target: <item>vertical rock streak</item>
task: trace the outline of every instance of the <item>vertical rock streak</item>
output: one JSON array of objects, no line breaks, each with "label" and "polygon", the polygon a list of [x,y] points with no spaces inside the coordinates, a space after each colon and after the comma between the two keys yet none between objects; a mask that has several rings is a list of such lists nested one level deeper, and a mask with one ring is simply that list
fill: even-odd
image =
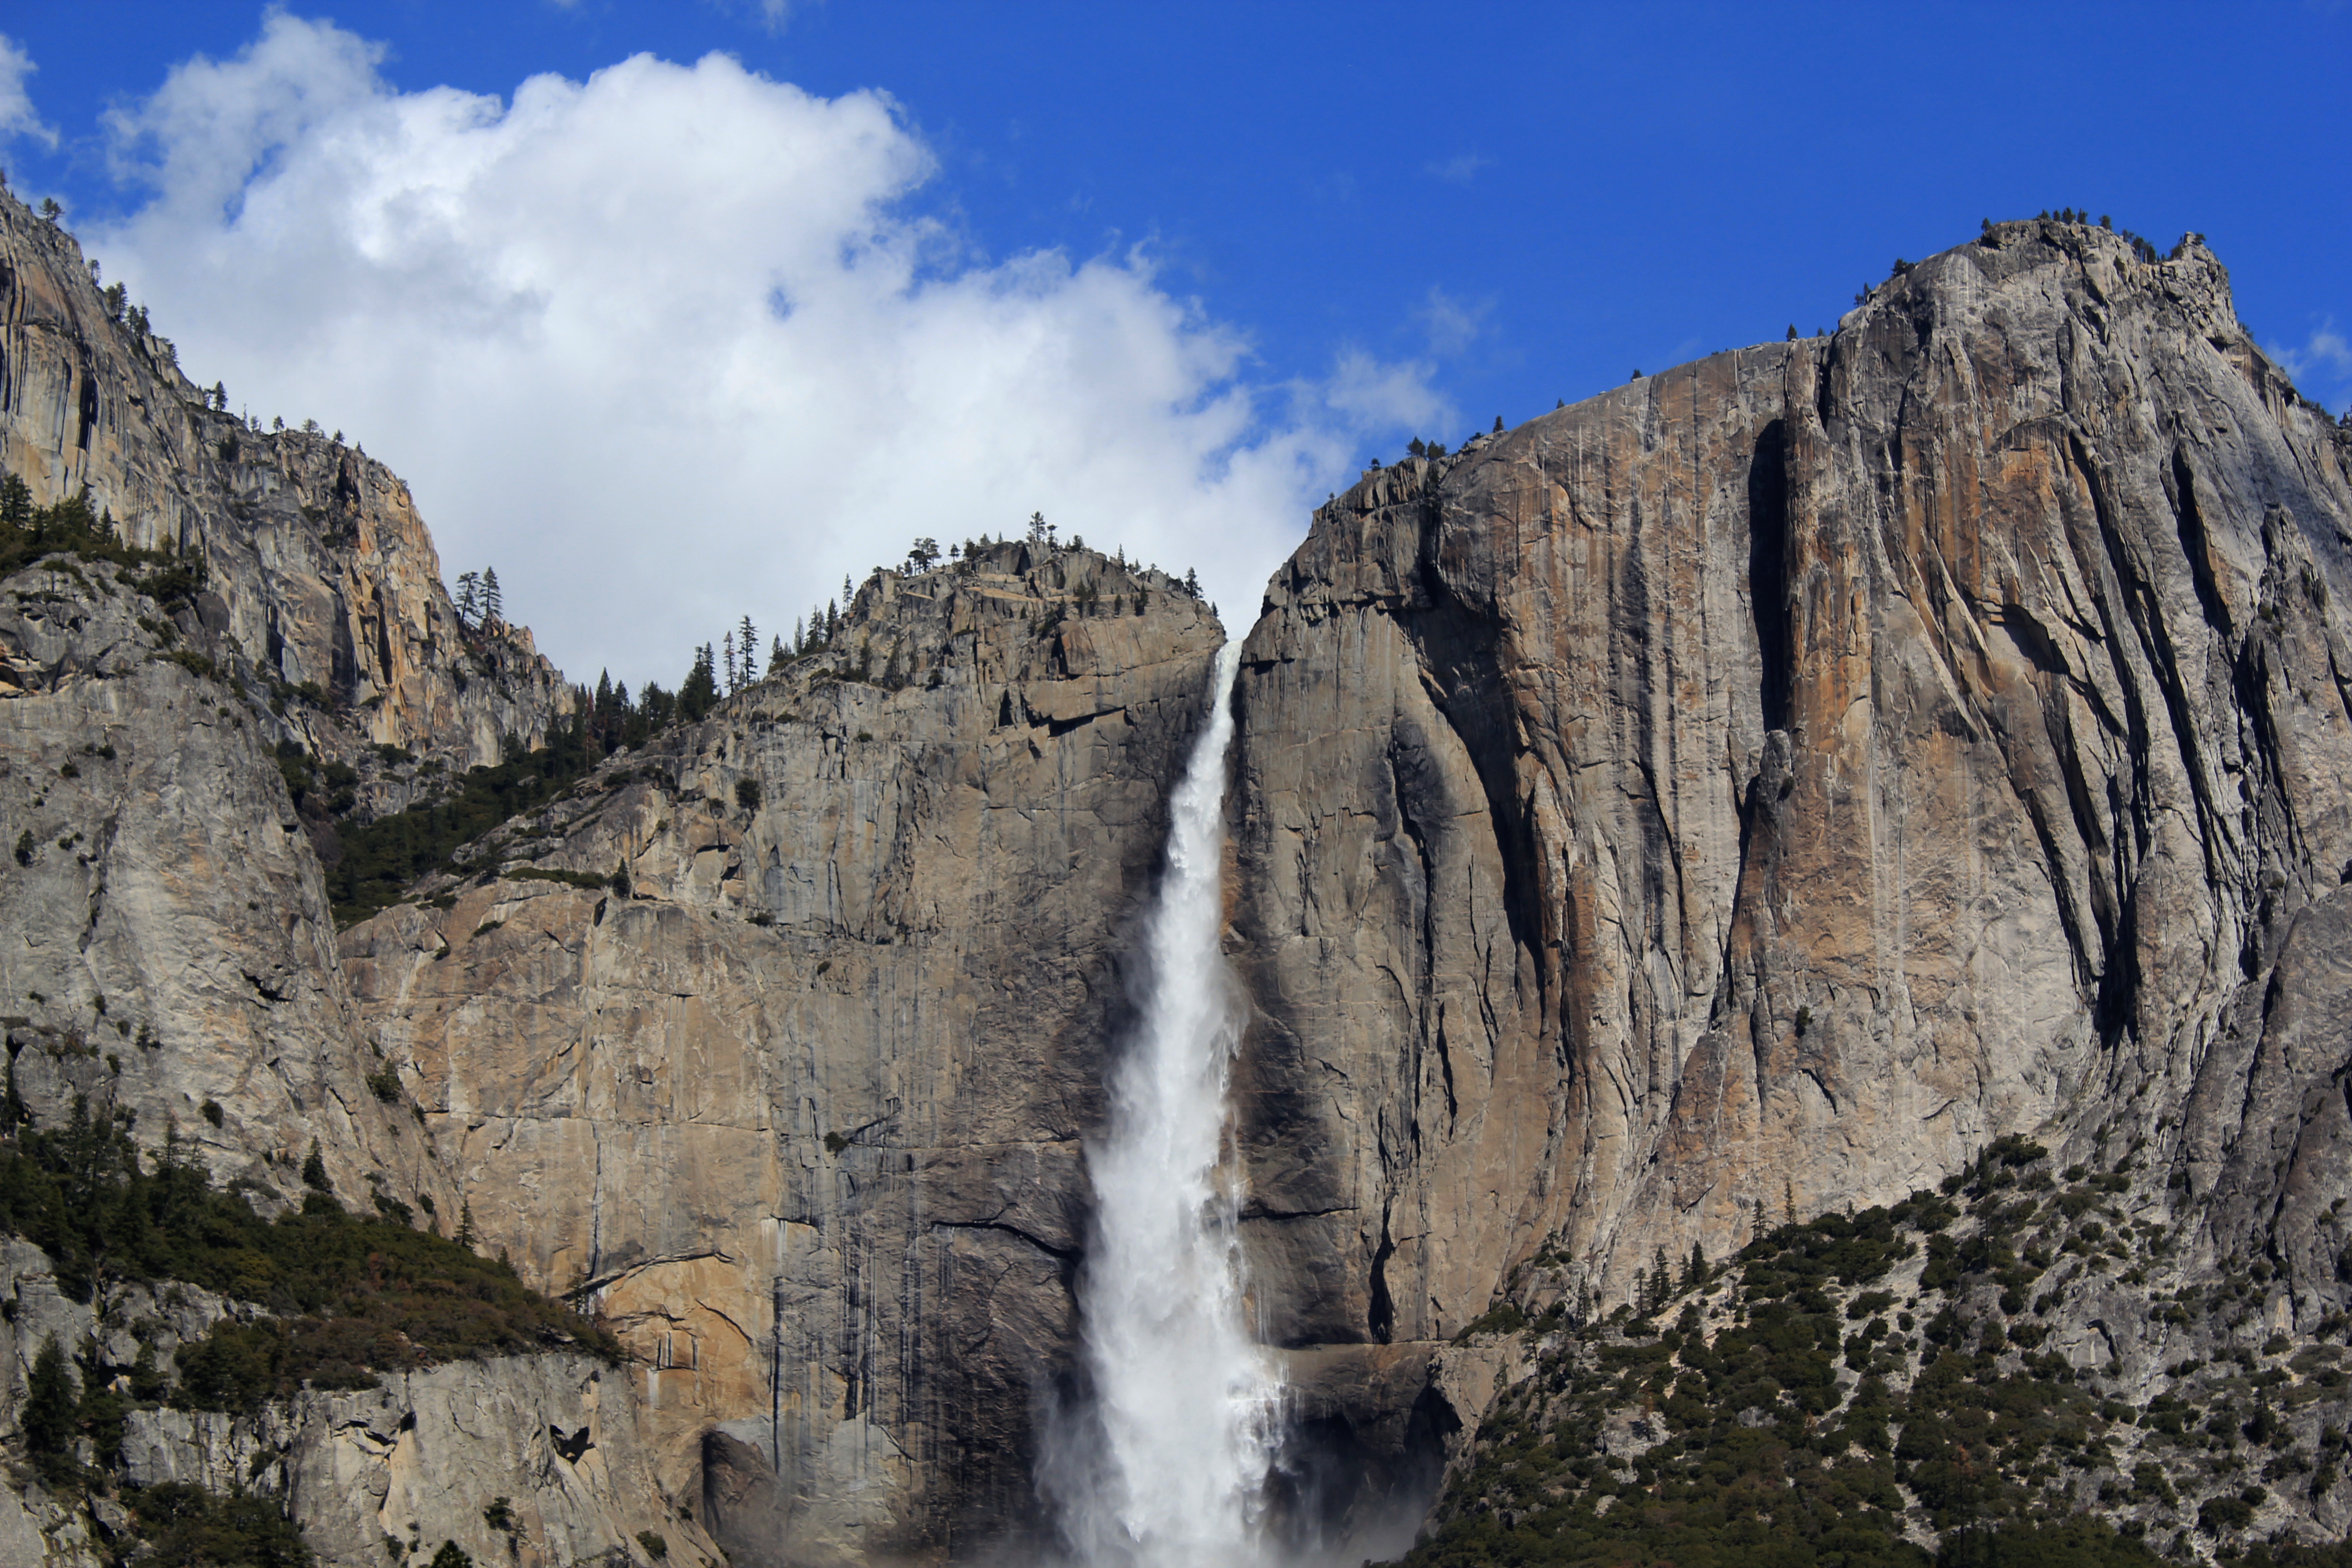
[{"label": "vertical rock streak", "polygon": [[1229,696],[1239,647],[1229,643],[1218,658],[1212,711],[1173,801],[1165,877],[1147,931],[1148,982],[1134,1037],[1111,1071],[1109,1131],[1088,1160],[1097,1206],[1081,1289],[1094,1404],[1081,1441],[1056,1444],[1045,1484],[1063,1501],[1065,1531],[1087,1563],[1153,1568],[1235,1563],[1252,1556],[1259,1499],[1267,1475],[1278,1394],[1269,1361],[1244,1327],[1235,1221],[1240,1188],[1223,1167],[1228,1073],[1242,1026],[1236,991],[1220,946],[1225,758],[1233,727]]}]

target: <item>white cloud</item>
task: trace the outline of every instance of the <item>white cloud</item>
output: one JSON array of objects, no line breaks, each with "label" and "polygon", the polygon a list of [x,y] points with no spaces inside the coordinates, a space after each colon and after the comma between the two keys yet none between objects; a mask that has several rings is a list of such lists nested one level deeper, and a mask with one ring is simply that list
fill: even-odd
[{"label": "white cloud", "polygon": [[1433,285],[1423,306],[1414,312],[1423,328],[1432,354],[1446,357],[1459,353],[1482,333],[1485,319],[1493,308],[1492,300],[1470,302],[1454,300],[1439,288]]},{"label": "white cloud", "polygon": [[1444,182],[1467,186],[1480,171],[1493,164],[1493,160],[1482,154],[1463,153],[1447,160],[1424,163],[1424,173]]},{"label": "white cloud", "polygon": [[2316,371],[2341,377],[2352,375],[2352,343],[2336,330],[2333,319],[2329,318],[2298,348],[2272,346],[2269,353],[2291,375],[2298,377]]},{"label": "white cloud", "polygon": [[785,30],[795,12],[811,0],[758,0],[763,26],[772,34],[781,34]]},{"label": "white cloud", "polygon": [[1318,383],[1253,386],[1244,337],[1160,288],[1149,256],[971,258],[954,235],[904,210],[933,161],[879,93],[818,99],[713,55],[688,68],[638,56],[580,81],[534,77],[508,103],[445,88],[399,94],[375,75],[376,48],[350,33],[278,14],[235,60],[192,60],[112,126],[121,157],[154,184],[154,199],[121,224],[84,237],[175,339],[194,376],[226,381],[233,406],[341,427],[412,480],[449,572],[497,564],[512,609],[573,678],[679,679],[691,648],[747,611],[773,629],[922,533],[948,541],[1014,530],[1038,509],[1069,533],[1202,575],[1235,632],[1246,628],[1264,583],[1366,439],[1440,410],[1421,368],[1344,357]]},{"label": "white cloud", "polygon": [[39,120],[32,103],[25,79],[38,68],[17,44],[5,35],[0,35],[0,143],[21,135],[55,147],[58,139],[56,132]]},{"label": "white cloud", "polygon": [[2300,347],[2267,345],[2269,354],[2306,394],[2320,395],[2332,391],[2332,400],[2340,411],[2352,410],[2352,343],[2336,329],[2333,316],[2325,319]]}]

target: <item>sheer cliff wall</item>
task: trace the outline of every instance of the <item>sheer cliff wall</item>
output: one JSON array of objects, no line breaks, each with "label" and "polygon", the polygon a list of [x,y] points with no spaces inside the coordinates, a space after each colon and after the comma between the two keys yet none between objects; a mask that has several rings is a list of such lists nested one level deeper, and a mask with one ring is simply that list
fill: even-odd
[{"label": "sheer cliff wall", "polygon": [[[257,431],[210,402],[179,368],[173,346],[130,313],[111,314],[72,237],[0,194],[0,468],[26,480],[39,504],[87,490],[131,545],[181,550],[206,563],[211,596],[201,607],[210,629],[229,638],[257,678],[318,694],[289,705],[283,721],[313,752],[360,763],[369,745],[395,745],[454,767],[498,762],[506,734],[534,742],[572,702],[570,689],[520,626],[496,626],[490,635],[461,625],[442,584],[439,558],[405,482],[357,448],[313,430]],[[410,792],[368,770],[369,792],[403,805]]]},{"label": "sheer cliff wall", "polygon": [[[882,574],[860,594],[836,646],[730,698],[709,720],[622,757],[573,796],[478,846],[481,875],[441,881],[345,934],[341,954],[370,1029],[413,1090],[485,1237],[543,1289],[580,1293],[636,1352],[664,1488],[698,1503],[737,1564],[845,1562],[1047,1538],[1031,1479],[1042,1417],[1074,1363],[1072,1279],[1087,1213],[1082,1140],[1102,1125],[1103,1060],[1129,1006],[1122,963],[1159,869],[1168,794],[1203,714],[1221,627],[1199,600],[1092,552],[1010,543],[912,578]],[[530,879],[557,871],[598,878],[626,869],[609,890]]]},{"label": "sheer cliff wall", "polygon": [[2196,1234],[2200,1257],[2266,1252],[2284,1272],[2274,1310],[2300,1321],[2339,1307],[2345,1149],[2347,985],[2334,932],[2352,912],[2352,722],[2348,719],[2352,442],[2271,366],[2233,316],[2224,268],[2193,239],[2163,263],[2082,225],[2009,224],[1883,284],[1828,337],[1721,353],[1474,442],[1461,456],[1382,468],[1319,511],[1245,642],[1237,692],[1234,950],[1258,1011],[1241,1079],[1255,1256],[1270,1318],[1311,1375],[1340,1390],[1454,1336],[1498,1300],[1621,1299],[1655,1254],[1725,1256],[1766,1222],[1900,1197],[2015,1130],[2075,1152],[2136,1150],[2148,1202]]}]

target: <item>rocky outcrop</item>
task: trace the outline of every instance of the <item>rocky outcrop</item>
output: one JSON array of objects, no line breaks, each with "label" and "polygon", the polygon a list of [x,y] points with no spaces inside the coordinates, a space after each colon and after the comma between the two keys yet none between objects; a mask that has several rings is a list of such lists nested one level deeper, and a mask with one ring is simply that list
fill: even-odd
[{"label": "rocky outcrop", "polygon": [[[143,1405],[126,1415],[120,1470],[133,1487],[187,1482],[223,1494],[248,1489],[284,1499],[321,1563],[333,1568],[382,1568],[388,1543],[427,1557],[453,1539],[478,1562],[635,1568],[656,1563],[717,1563],[724,1559],[686,1510],[666,1501],[650,1471],[632,1369],[608,1367],[580,1354],[495,1357],[386,1376],[373,1390],[308,1393],[252,1416]],[[11,1308],[0,1324],[0,1422],[16,1426],[39,1347],[52,1340],[84,1362],[78,1379],[99,1368],[131,1368],[144,1354],[161,1376],[172,1374],[174,1353],[236,1308],[194,1287],[116,1286],[87,1304],[62,1293],[37,1247],[0,1242],[0,1296]],[[117,1562],[137,1541],[121,1503],[27,1483],[20,1492],[0,1488],[0,1562],[61,1567]],[[659,1537],[664,1556],[654,1557],[646,1535]]]},{"label": "rocky outcrop", "polygon": [[[1723,353],[1475,442],[1459,458],[1383,468],[1320,511],[1244,646],[1238,691],[1234,947],[1258,1009],[1240,1094],[1260,1276],[1280,1332],[1331,1363],[1449,1339],[1504,1296],[1621,1300],[1657,1250],[1723,1256],[1769,1221],[1895,1198],[1957,1168],[2000,1132],[2032,1132],[2074,1159],[2134,1151],[2140,1211],[2197,1236],[2184,1274],[2260,1255],[2276,1273],[2267,1313],[2305,1331],[2341,1306],[2345,1007],[2336,907],[2352,846],[2346,604],[2352,505],[2346,437],[2266,362],[2232,315],[2224,269],[2195,239],[2155,263],[2100,229],[2041,222],[2001,226],[1878,287],[1831,337]],[[2156,1331],[2131,1354],[2154,1365],[2175,1342]]]},{"label": "rocky outcrop", "polygon": [[315,427],[264,431],[219,407],[181,372],[173,345],[148,328],[143,312],[102,295],[71,236],[0,192],[0,468],[25,480],[43,505],[84,489],[131,545],[176,551],[205,565],[209,593],[197,612],[270,693],[278,724],[310,751],[358,767],[368,809],[397,809],[417,793],[414,770],[386,767],[374,747],[396,747],[451,769],[499,761],[504,736],[533,743],[573,702],[572,691],[520,626],[463,625],[444,589],[438,556],[405,484],[377,461]]},{"label": "rocky outcrop", "polygon": [[[461,1210],[446,1168],[364,1037],[339,963],[318,847],[335,845],[324,816],[297,810],[278,765],[282,747],[353,770],[350,812],[392,809],[430,790],[446,773],[497,755],[506,735],[541,735],[572,694],[520,629],[460,627],[440,587],[435,552],[403,485],[379,466],[323,435],[258,432],[205,405],[134,311],[110,313],[69,237],[0,197],[0,459],[39,507],[86,490],[113,542],[36,560],[0,577],[0,1020],[8,1050],[7,1120],[63,1126],[78,1100],[126,1121],[151,1152],[174,1133],[222,1181],[236,1180],[266,1211],[299,1194],[308,1150],[345,1202]],[[121,1519],[43,1500],[37,1489],[0,1496],[0,1561],[37,1563],[30,1529],[57,1563],[94,1561]],[[501,1387],[577,1415],[598,1395],[530,1384],[570,1374],[518,1362],[423,1373],[495,1404]],[[473,1453],[445,1434],[435,1463],[495,1477],[536,1429],[498,1415]],[[643,1471],[613,1468],[608,1515],[649,1529],[665,1509]],[[342,1505],[314,1490],[297,1510],[353,1552],[336,1561],[381,1561],[382,1537],[328,1522]],[[330,1408],[304,1406],[271,1443],[296,1456]],[[17,1258],[9,1304],[15,1321],[31,1267]],[[594,1532],[567,1514],[568,1540],[588,1553]],[[37,554],[11,524],[11,561]],[[18,1339],[17,1375],[33,1352]]]},{"label": "rocky outcrop", "polygon": [[520,628],[461,625],[441,586],[436,553],[402,482],[340,439],[293,430],[265,434],[210,405],[138,311],[101,294],[70,236],[0,195],[0,462],[43,505],[82,491],[124,544],[163,553],[140,563],[54,554],[0,581],[0,807],[14,863],[0,879],[0,921],[14,938],[0,959],[0,1005],[23,1094],[37,1117],[59,1118],[78,1093],[133,1113],[142,1140],[157,1142],[175,1125],[216,1172],[284,1187],[315,1139],[340,1191],[448,1196],[424,1133],[366,1087],[383,1064],[354,1032],[316,850],[336,851],[331,826],[315,798],[297,811],[274,754],[289,746],[355,776],[346,810],[364,816],[429,795],[448,772],[498,757],[506,737],[538,738],[574,698]]},{"label": "rocky outcrop", "polygon": [[464,880],[438,879],[343,936],[342,958],[371,1033],[422,1107],[478,1229],[535,1283],[586,1300],[646,1362],[646,1411],[665,1489],[696,1493],[738,1567],[957,1551],[1040,1531],[1031,1475],[1039,1414],[1072,1360],[1072,1269],[1085,1229],[1082,1139],[1101,1123],[1102,1061],[1126,1008],[1124,943],[1155,879],[1170,789],[1203,712],[1220,627],[1196,598],[1089,552],[1012,543],[909,579],[881,574],[862,591],[835,647],[730,698],[708,720],[614,761],[567,799],[476,846]]}]

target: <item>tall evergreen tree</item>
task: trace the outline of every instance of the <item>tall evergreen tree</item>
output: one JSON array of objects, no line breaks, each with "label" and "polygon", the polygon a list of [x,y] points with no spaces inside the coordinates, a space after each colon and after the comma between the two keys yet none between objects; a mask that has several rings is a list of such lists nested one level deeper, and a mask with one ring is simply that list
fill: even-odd
[{"label": "tall evergreen tree", "polygon": [[722,666],[725,689],[730,695],[740,688],[740,671],[735,647],[735,637],[731,628],[722,639]]},{"label": "tall evergreen tree", "polygon": [[18,1419],[27,1449],[43,1473],[54,1480],[70,1473],[74,1467],[74,1442],[78,1427],[76,1393],[54,1333],[47,1339],[35,1360],[28,1381],[26,1400]]},{"label": "tall evergreen tree", "polygon": [[12,529],[22,530],[31,526],[34,511],[32,493],[26,482],[17,475],[9,474],[0,479],[0,522]]},{"label": "tall evergreen tree", "polygon": [[481,579],[480,600],[482,619],[486,622],[503,619],[502,595],[495,568],[485,569]]},{"label": "tall evergreen tree", "polygon": [[714,654],[710,645],[706,644],[697,650],[695,661],[677,695],[677,707],[680,717],[690,722],[698,721],[709,712],[719,700],[719,694]]},{"label": "tall evergreen tree", "polygon": [[478,621],[479,617],[480,575],[478,572],[468,571],[457,577],[455,607],[461,620],[470,623]]}]

